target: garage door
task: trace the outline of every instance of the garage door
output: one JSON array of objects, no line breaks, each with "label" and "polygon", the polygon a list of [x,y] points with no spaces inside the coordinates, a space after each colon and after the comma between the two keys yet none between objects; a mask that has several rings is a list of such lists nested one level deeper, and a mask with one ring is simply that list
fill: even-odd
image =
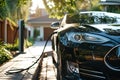
[{"label": "garage door", "polygon": [[44,29],[44,40],[48,40],[47,39],[54,30],[55,29],[52,29],[48,27],[47,27],[45,28]]}]

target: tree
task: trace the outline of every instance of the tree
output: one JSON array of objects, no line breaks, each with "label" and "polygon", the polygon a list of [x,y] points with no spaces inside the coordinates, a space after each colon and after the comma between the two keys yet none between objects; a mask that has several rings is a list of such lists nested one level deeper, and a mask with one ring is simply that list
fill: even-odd
[{"label": "tree", "polygon": [[29,13],[29,8],[31,5],[31,0],[13,0],[15,1],[11,0],[0,0],[0,12],[1,10],[0,15],[0,19],[6,19],[7,17],[11,19],[15,22],[17,23],[18,20],[21,19],[27,20]]},{"label": "tree", "polygon": [[76,0],[43,0],[43,2],[45,6],[45,7],[48,12],[50,16],[51,17],[60,19],[61,18],[62,18],[65,13],[72,13],[76,12],[77,9],[76,4]]},{"label": "tree", "polygon": [[43,0],[43,2],[47,11],[49,12],[47,13],[51,16],[50,17],[54,18],[58,18],[59,19],[63,17],[65,13],[75,13],[80,11],[81,10],[90,10],[90,8],[91,8],[95,5],[94,2],[98,3],[99,0]]},{"label": "tree", "polygon": [[0,19],[5,19],[5,18],[10,16],[10,13],[7,5],[6,0],[0,0]]},{"label": "tree", "polygon": [[42,13],[41,9],[37,6],[36,10],[35,11],[35,17],[39,17],[43,14]]},{"label": "tree", "polygon": [[98,11],[101,11],[102,9],[102,7],[99,3],[100,0],[92,0],[91,4],[93,5],[91,7],[90,10]]},{"label": "tree", "polygon": [[21,19],[27,20],[29,13],[29,8],[31,5],[31,0],[13,0],[15,1],[11,0],[6,0],[7,3],[10,10],[11,16],[10,18],[17,23],[18,20]]}]

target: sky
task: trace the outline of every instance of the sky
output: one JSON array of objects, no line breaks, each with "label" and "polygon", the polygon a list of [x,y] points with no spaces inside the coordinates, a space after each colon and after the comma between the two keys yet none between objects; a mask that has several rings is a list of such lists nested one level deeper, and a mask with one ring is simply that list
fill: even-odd
[{"label": "sky", "polygon": [[40,8],[45,8],[43,2],[43,0],[32,0],[33,3],[32,4],[31,10],[34,11],[35,10],[38,5],[39,7]]}]

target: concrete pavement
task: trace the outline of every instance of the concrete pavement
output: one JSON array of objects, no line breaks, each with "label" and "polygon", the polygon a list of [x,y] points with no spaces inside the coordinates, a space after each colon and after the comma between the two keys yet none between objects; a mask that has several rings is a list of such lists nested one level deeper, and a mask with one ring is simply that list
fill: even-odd
[{"label": "concrete pavement", "polygon": [[[39,64],[39,62],[37,63],[28,70],[25,70],[21,72],[16,72],[19,71],[21,69],[25,69],[35,62],[39,57],[42,53],[43,47],[45,45],[45,41],[41,41],[39,42],[34,42],[36,43],[32,46],[24,50],[25,53],[24,54],[20,54],[11,60],[0,67],[0,80],[32,80],[32,78],[36,75],[34,75]],[[52,50],[51,47],[51,43],[49,40],[47,47],[45,48],[45,52],[51,51]],[[8,72],[10,73],[7,73]]]}]

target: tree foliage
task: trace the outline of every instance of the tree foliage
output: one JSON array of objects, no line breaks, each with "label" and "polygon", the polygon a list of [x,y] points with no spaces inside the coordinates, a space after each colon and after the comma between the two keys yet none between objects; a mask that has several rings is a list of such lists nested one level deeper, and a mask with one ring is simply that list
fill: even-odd
[{"label": "tree foliage", "polygon": [[31,5],[31,0],[0,0],[0,12],[1,10],[0,14],[0,18],[3,19],[7,17],[8,17],[17,23],[17,21],[20,19],[24,19],[25,21],[28,17],[29,13],[29,8]]},{"label": "tree foliage", "polygon": [[63,14],[67,13],[71,13],[75,12],[77,7],[76,7],[75,3],[76,5],[76,0],[43,0],[45,6],[50,16],[51,17],[56,18],[60,19],[59,18],[63,17]]},{"label": "tree foliage", "polygon": [[40,17],[42,14],[42,12],[40,8],[38,7],[37,7],[34,14],[34,17]]},{"label": "tree foliage", "polygon": [[50,16],[50,17],[54,18],[58,18],[58,19],[62,18],[65,13],[74,13],[78,12],[82,10],[89,10],[97,3],[98,3],[99,0],[43,0],[45,7],[48,12],[48,13]]},{"label": "tree foliage", "polygon": [[101,11],[102,9],[102,7],[99,3],[100,0],[92,0],[92,5],[90,9],[91,10],[97,11]]},{"label": "tree foliage", "polygon": [[31,0],[17,0],[11,1],[13,0],[7,0],[7,3],[10,9],[11,17],[12,20],[16,22],[20,19],[22,19],[26,20],[28,18],[29,12],[29,8],[31,5]]},{"label": "tree foliage", "polygon": [[10,16],[10,14],[9,9],[7,5],[6,0],[0,0],[0,19],[4,19],[9,16]]}]

